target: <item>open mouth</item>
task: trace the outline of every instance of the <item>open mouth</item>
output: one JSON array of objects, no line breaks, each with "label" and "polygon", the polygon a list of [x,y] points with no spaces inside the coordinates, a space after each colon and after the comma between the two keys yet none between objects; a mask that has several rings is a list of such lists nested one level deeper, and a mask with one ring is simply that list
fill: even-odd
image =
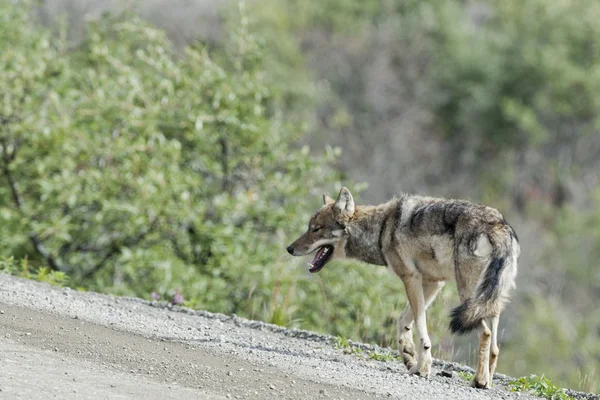
[{"label": "open mouth", "polygon": [[328,261],[332,258],[333,254],[334,247],[330,245],[326,245],[319,248],[316,253],[312,262],[308,263],[310,268],[308,272],[315,273],[321,270]]}]

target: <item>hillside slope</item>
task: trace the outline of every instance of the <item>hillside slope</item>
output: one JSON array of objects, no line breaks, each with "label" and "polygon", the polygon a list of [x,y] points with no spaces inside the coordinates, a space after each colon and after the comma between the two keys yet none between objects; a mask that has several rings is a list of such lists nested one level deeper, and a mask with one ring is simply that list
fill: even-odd
[{"label": "hillside slope", "polygon": [[369,398],[444,399],[513,399],[533,398],[527,395],[508,392],[499,384],[487,391],[471,389],[455,372],[451,378],[436,375],[442,368],[459,369],[464,367],[436,362],[430,381],[408,375],[401,363],[376,361],[347,354],[333,346],[333,338],[305,331],[289,330],[255,321],[147,302],[139,299],[114,297],[59,288],[0,274],[0,390],[11,397],[36,398],[51,396],[66,398],[318,398],[365,399]]}]

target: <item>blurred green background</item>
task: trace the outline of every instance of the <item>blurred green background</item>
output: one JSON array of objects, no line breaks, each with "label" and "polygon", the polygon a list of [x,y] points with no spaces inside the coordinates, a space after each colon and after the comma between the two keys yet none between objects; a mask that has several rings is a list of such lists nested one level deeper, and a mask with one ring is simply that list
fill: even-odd
[{"label": "blurred green background", "polygon": [[[259,319],[285,326],[309,329],[386,346],[395,346],[395,321],[406,300],[401,282],[382,268],[335,261],[317,275],[310,275],[302,261],[287,256],[284,247],[304,230],[309,217],[319,206],[322,191],[334,195],[343,182],[355,192],[359,203],[380,203],[399,191],[472,199],[500,208],[519,234],[523,246],[517,292],[501,320],[499,371],[510,375],[545,374],[561,385],[587,391],[598,391],[600,356],[600,111],[600,2],[589,0],[483,0],[477,1],[401,0],[258,0],[245,2],[209,0],[161,0],[129,2],[59,0],[27,1],[0,0],[0,268],[7,272],[88,290],[182,302],[187,306]],[[454,286],[448,284],[430,311],[428,320],[436,357],[474,363],[473,342],[449,336],[447,313],[457,302]]]}]

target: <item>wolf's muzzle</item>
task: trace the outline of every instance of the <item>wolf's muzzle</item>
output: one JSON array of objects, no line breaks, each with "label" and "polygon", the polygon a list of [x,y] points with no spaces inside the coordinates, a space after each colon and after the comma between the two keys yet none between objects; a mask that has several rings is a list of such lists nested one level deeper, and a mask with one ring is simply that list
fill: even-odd
[{"label": "wolf's muzzle", "polygon": [[294,254],[294,248],[292,246],[288,246],[286,249],[289,254],[292,255]]}]

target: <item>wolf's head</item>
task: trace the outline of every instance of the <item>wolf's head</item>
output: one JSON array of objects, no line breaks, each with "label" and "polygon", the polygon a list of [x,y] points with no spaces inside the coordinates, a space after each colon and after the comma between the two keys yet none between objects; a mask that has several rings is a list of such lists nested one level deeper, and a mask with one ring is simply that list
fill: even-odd
[{"label": "wolf's head", "polygon": [[303,256],[316,251],[313,261],[309,265],[311,274],[320,271],[324,266],[328,262],[336,256],[343,255],[343,247],[347,236],[346,225],[355,212],[355,204],[352,196],[350,192],[347,188],[343,187],[340,191],[336,201],[324,194],[323,197],[323,205],[310,220],[308,226],[308,230],[288,247],[287,250],[292,256]]}]

